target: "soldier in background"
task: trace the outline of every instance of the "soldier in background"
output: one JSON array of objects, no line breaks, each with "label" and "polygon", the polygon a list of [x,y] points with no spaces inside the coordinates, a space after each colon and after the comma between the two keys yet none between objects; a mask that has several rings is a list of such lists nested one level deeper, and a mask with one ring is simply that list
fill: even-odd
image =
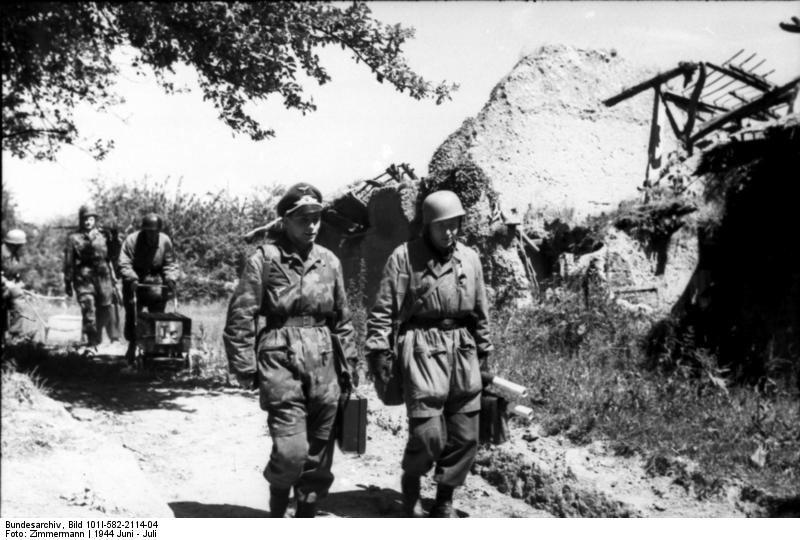
[{"label": "soldier in background", "polygon": [[[273,442],[271,455],[263,474],[270,485],[270,517],[283,517],[288,506],[290,491],[293,487],[297,504],[295,517],[315,517],[317,501],[326,496],[333,479],[331,471],[335,439],[333,431],[341,388],[346,391],[352,382],[347,371],[337,376],[334,355],[338,349],[341,359],[355,367],[357,360],[353,328],[347,307],[341,263],[331,251],[314,243],[321,224],[322,198],[320,192],[311,185],[302,183],[290,188],[276,206],[283,223],[282,230],[260,247],[248,260],[230,302],[223,337],[230,368],[243,388],[259,388],[261,408],[268,412],[268,425]],[[257,333],[259,316],[265,319],[264,327]]]},{"label": "soldier in background", "polygon": [[74,293],[81,309],[83,330],[89,346],[95,347],[100,344],[102,337],[102,330],[106,329],[110,342],[115,343],[119,341],[119,324],[117,311],[114,304],[116,300],[115,277],[107,238],[98,227],[97,219],[98,215],[93,206],[87,204],[79,208],[79,231],[68,236],[64,253],[64,264],[63,268],[65,292],[68,297]]},{"label": "soldier in background", "polygon": [[[174,252],[172,241],[169,236],[161,231],[163,223],[161,217],[153,212],[142,217],[141,230],[128,235],[121,248],[118,264],[121,277],[123,281],[123,300],[125,311],[124,338],[128,341],[127,359],[132,363],[135,355],[135,329],[137,313],[146,308],[151,313],[163,313],[168,299],[174,295],[179,271]],[[139,288],[140,284],[153,286]]]},{"label": "soldier in background", "polygon": [[3,240],[2,251],[2,332],[4,339],[7,331],[9,343],[26,337],[24,325],[26,318],[23,300],[24,290],[24,284],[21,278],[27,267],[23,253],[27,238],[25,232],[20,229],[8,230]]},{"label": "soldier in background", "polygon": [[457,196],[452,191],[437,191],[427,196],[423,202],[422,211],[424,227],[422,237],[399,246],[387,261],[376,300],[368,318],[366,347],[369,362],[379,395],[387,404],[388,386],[394,380],[403,382],[401,391],[409,419],[409,436],[403,457],[401,482],[404,508],[408,517],[424,517],[420,503],[420,478],[435,466],[436,498],[430,517],[457,517],[452,502],[454,490],[464,483],[474,461],[478,447],[480,401],[483,382],[488,379],[488,359],[491,349],[487,298],[479,254],[457,241],[465,212]]}]

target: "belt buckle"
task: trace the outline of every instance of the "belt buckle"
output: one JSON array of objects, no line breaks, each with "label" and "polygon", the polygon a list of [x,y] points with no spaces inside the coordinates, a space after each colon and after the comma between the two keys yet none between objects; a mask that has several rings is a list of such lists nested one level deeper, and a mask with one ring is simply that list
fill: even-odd
[{"label": "belt buckle", "polygon": [[303,315],[302,318],[302,322],[303,326],[307,327],[311,327],[312,325],[312,317],[309,315]]}]

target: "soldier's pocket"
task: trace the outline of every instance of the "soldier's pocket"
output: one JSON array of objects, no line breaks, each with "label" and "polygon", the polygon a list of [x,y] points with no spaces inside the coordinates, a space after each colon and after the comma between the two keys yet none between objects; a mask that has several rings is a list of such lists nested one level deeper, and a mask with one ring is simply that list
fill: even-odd
[{"label": "soldier's pocket", "polygon": [[449,371],[446,351],[430,348],[421,336],[417,336],[413,348],[413,355],[407,369],[404,381],[408,386],[412,400],[433,404],[443,403],[447,399],[449,388]]},{"label": "soldier's pocket", "polygon": [[472,397],[478,394],[482,388],[479,365],[477,357],[477,350],[474,343],[464,342],[462,342],[456,349],[452,377],[453,388],[452,389],[452,397],[457,399]]},{"label": "soldier's pocket", "polygon": [[260,347],[258,354],[258,374],[261,406],[265,409],[268,405],[297,400],[304,400],[301,377],[294,352],[289,346]]}]

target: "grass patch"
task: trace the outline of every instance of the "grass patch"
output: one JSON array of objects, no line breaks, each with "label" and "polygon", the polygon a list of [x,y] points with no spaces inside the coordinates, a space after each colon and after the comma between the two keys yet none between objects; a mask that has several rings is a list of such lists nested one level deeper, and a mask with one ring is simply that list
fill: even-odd
[{"label": "grass patch", "polygon": [[[768,392],[748,386],[731,386],[711,355],[693,349],[691,358],[669,364],[669,369],[646,358],[642,338],[654,321],[626,312],[611,303],[585,308],[580,293],[556,288],[537,306],[527,310],[496,314],[494,332],[496,372],[530,387],[537,418],[549,435],[562,434],[578,444],[606,437],[620,455],[638,452],[650,461],[652,474],[671,474],[702,496],[719,491],[721,479],[738,479],[762,491],[783,496],[795,494],[800,481],[800,397],[788,388],[773,388]],[[686,457],[698,466],[685,465]]]}]

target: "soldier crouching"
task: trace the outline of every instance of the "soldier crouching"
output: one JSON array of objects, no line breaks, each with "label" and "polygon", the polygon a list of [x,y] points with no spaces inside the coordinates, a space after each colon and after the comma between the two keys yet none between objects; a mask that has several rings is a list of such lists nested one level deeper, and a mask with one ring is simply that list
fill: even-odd
[{"label": "soldier crouching", "polygon": [[[297,504],[295,517],[315,517],[318,501],[326,495],[333,481],[332,466],[335,439],[333,431],[341,385],[350,385],[347,375],[340,382],[335,366],[333,340],[338,340],[348,363],[356,364],[353,328],[347,308],[341,264],[332,252],[314,243],[321,223],[322,198],[320,192],[311,185],[302,183],[291,187],[277,205],[278,214],[282,217],[283,229],[276,238],[262,245],[248,260],[229,304],[223,337],[230,368],[244,388],[259,387],[260,407],[268,413],[268,425],[273,443],[269,461],[263,473],[270,486],[270,513],[272,517],[283,517],[288,506],[290,491],[293,487]],[[258,316],[265,318],[264,327],[256,333]]]},{"label": "soldier crouching", "polygon": [[[422,237],[399,246],[387,260],[376,302],[368,318],[366,348],[379,396],[388,404],[405,402],[409,420],[409,436],[402,462],[403,474],[401,480],[404,508],[408,517],[423,517],[424,513],[420,504],[420,478],[435,466],[436,498],[430,517],[457,517],[452,505],[453,491],[464,483],[476,456],[479,437],[479,418],[482,383],[481,370],[486,368],[490,351],[488,307],[480,260],[477,252],[456,241],[465,212],[457,196],[449,191],[437,191],[425,198],[422,209],[424,229]],[[388,401],[393,383],[400,383],[401,389],[395,389],[395,403]],[[392,328],[398,328],[396,339]]]}]

